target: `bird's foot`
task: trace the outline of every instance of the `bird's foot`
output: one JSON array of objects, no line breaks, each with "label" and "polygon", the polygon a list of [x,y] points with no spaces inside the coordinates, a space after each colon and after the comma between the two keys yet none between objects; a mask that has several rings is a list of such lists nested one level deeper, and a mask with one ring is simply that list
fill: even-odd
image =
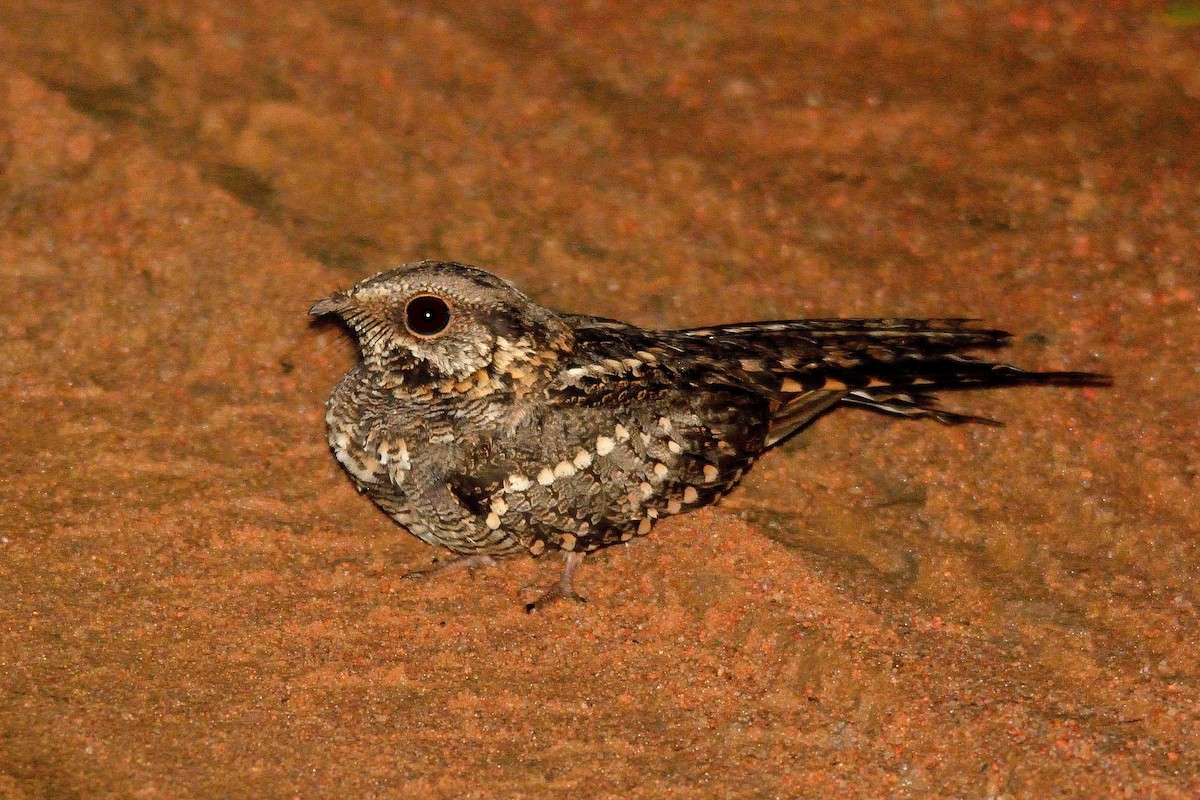
[{"label": "bird's foot", "polygon": [[[585,598],[575,591],[573,585],[574,574],[584,557],[584,553],[570,552],[566,554],[564,569],[557,582],[533,601],[526,604],[525,609],[527,613],[531,613],[561,600],[567,600],[582,604],[587,602]],[[527,587],[523,590],[534,590],[534,587]]]},{"label": "bird's foot", "polygon": [[462,556],[456,557],[446,562],[435,564],[428,567],[408,572],[401,577],[407,579],[417,579],[456,572],[466,569],[472,569],[483,566],[495,566],[497,562],[492,556],[481,554]]}]

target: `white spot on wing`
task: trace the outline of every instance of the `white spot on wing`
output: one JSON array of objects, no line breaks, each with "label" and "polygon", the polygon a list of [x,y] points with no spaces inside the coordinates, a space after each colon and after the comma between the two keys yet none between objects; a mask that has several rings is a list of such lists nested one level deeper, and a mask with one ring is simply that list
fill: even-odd
[{"label": "white spot on wing", "polygon": [[536,480],[539,485],[548,486],[554,482],[555,477],[552,471],[548,468],[544,468],[536,475]]},{"label": "white spot on wing", "polygon": [[390,459],[393,463],[397,464],[400,469],[406,472],[411,469],[410,457],[405,439],[398,439],[393,445],[390,451]]},{"label": "white spot on wing", "polygon": [[340,449],[334,452],[337,458],[349,472],[361,481],[368,483],[372,483],[376,482],[376,474],[370,466],[366,466],[362,464],[352,455],[346,450]]},{"label": "white spot on wing", "polygon": [[611,437],[599,436],[596,440],[596,451],[598,455],[603,456],[607,455],[612,452],[615,446],[615,441]]}]

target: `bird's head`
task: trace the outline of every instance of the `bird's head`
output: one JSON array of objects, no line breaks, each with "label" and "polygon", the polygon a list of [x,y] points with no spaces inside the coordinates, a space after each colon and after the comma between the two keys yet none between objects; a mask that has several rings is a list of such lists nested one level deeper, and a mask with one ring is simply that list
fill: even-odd
[{"label": "bird's head", "polygon": [[557,355],[572,345],[570,327],[557,315],[533,302],[508,282],[482,270],[456,263],[425,261],[382,272],[316,303],[308,312],[313,316],[337,315],[356,335],[366,367],[378,373],[386,385],[447,387],[475,380],[480,388],[488,377],[509,384],[524,379],[533,371],[557,359]]}]

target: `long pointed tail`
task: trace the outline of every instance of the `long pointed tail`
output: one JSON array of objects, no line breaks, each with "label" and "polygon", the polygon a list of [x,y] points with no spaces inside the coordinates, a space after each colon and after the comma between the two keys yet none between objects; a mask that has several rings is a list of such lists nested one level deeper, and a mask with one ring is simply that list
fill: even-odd
[{"label": "long pointed tail", "polygon": [[939,404],[938,392],[1025,386],[1085,387],[1111,385],[1109,376],[1087,372],[1061,371],[1038,372],[968,356],[963,351],[1003,348],[1012,335],[1002,330],[969,328],[967,319],[832,319],[757,323],[682,331],[686,336],[708,340],[742,368],[733,373],[742,385],[767,393],[772,399],[773,413],[768,445],[782,440],[837,404],[854,405],[904,417],[927,417],[948,425],[970,422],[1000,424],[992,419],[945,410]]},{"label": "long pointed tail", "polygon": [[904,375],[894,384],[863,387],[850,391],[839,401],[843,404],[860,406],[886,413],[912,418],[928,417],[944,424],[959,424],[969,422],[998,425],[1003,423],[990,418],[950,411],[940,407],[936,392],[1028,386],[1080,387],[1111,385],[1111,377],[1095,373],[1071,371],[1029,371],[1007,364],[971,360],[967,357],[946,357],[942,359],[946,364],[926,363],[930,367],[937,367],[936,375],[928,373],[910,380]]}]

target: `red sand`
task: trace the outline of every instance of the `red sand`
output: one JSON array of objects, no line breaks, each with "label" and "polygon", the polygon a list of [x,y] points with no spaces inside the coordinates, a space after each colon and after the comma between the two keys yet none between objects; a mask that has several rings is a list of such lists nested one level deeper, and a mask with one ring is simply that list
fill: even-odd
[{"label": "red sand", "polygon": [[[415,797],[1200,797],[1198,412],[1200,342],[1200,28],[1157,4],[915,3],[703,5],[593,3],[574,13],[535,3],[5,3],[0,8],[0,299],[0,798]],[[950,428],[840,411],[765,459],[725,505],[664,523],[650,539],[588,559],[579,582],[591,602],[525,615],[518,590],[554,579],[555,558],[413,583],[398,577],[435,556],[357,496],[324,447],[322,401],[353,355],[337,331],[308,327],[310,302],[385,265],[427,257],[455,257],[501,272],[547,304],[665,326],[802,315],[973,315],[1019,333],[1010,357],[1024,365],[1111,371],[1113,390],[1027,390],[955,397],[956,406],[1007,420],[1007,428]]]}]

